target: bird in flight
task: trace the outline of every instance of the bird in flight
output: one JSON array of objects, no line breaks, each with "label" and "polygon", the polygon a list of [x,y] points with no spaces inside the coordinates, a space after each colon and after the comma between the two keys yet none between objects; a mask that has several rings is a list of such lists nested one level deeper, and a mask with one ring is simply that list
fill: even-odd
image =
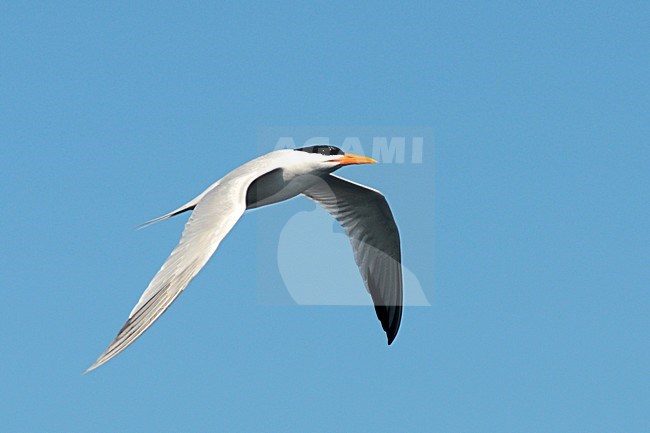
[{"label": "bird in flight", "polygon": [[367,289],[373,301],[375,310],[390,345],[396,337],[401,321],[403,297],[400,240],[398,230],[388,203],[381,192],[333,175],[333,172],[346,165],[376,163],[374,159],[344,152],[335,146],[318,145],[294,149],[275,150],[240,166],[212,185],[198,196],[176,210],[143,224],[143,227],[188,211],[192,211],[179,242],[143,293],[115,338],[86,373],[102,365],[126,349],[156,321],[180,294],[208,261],[223,239],[247,210],[280,202],[302,194],[319,204],[339,222],[346,232],[352,245],[355,260]]}]

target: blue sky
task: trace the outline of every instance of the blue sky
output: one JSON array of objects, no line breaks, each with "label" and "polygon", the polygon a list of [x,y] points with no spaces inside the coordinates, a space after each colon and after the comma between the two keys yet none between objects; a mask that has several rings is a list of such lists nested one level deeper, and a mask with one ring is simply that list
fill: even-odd
[{"label": "blue sky", "polygon": [[[555,2],[533,5],[500,2],[385,5],[341,2],[260,4],[215,3],[54,3],[4,2],[0,7],[0,186],[5,207],[0,215],[2,273],[0,426],[3,431],[39,432],[254,431],[641,432],[650,430],[649,270],[650,64],[649,8],[644,2]],[[397,341],[388,348],[371,309],[360,307],[312,307],[261,304],[257,261],[276,260],[272,243],[258,232],[264,209],[243,218],[202,273],[157,324],[127,351],[89,376],[80,374],[107,345],[181,233],[185,216],[137,233],[130,228],[186,201],[229,170],[259,154],[258,132],[263,126],[427,126],[435,132],[435,149],[429,162],[436,189],[420,189],[418,179],[394,164],[347,169],[340,174],[383,190],[389,198],[403,233],[403,249],[433,306],[407,308]],[[276,205],[267,215],[287,215]]]}]

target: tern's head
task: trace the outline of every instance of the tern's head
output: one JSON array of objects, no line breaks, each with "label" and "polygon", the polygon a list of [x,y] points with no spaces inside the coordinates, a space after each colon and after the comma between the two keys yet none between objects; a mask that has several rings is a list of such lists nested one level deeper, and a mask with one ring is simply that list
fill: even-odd
[{"label": "tern's head", "polygon": [[296,151],[303,152],[309,155],[305,157],[320,167],[328,171],[333,171],[345,165],[358,164],[365,164],[376,163],[377,161],[371,158],[344,152],[340,149],[334,146],[326,145],[317,145],[294,149]]}]

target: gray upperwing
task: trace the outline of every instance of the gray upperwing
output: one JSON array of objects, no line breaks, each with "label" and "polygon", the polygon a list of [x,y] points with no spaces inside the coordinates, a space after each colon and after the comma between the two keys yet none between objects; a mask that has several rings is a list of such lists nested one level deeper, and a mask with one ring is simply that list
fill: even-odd
[{"label": "gray upperwing", "polygon": [[389,206],[384,196],[378,191],[331,174],[324,177],[322,182],[306,190],[304,194],[319,204],[339,222],[346,232],[351,242],[356,263],[375,306],[376,313],[387,336],[388,344],[392,343],[398,332],[402,316],[403,292],[400,239],[398,229]]}]

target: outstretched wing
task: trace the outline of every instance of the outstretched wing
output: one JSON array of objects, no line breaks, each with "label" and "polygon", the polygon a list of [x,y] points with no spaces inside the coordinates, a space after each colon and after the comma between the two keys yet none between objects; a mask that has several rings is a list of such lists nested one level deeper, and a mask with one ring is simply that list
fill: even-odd
[{"label": "outstretched wing", "polygon": [[180,294],[203,267],[216,250],[220,243],[246,210],[245,198],[247,189],[251,181],[249,176],[216,183],[195,205],[194,210],[185,227],[180,241],[146,289],[124,325],[109,346],[86,372],[93,370],[116,356],[130,345],[154,323]]},{"label": "outstretched wing", "polygon": [[337,220],[345,230],[351,242],[355,259],[365,284],[373,300],[377,315],[387,336],[388,344],[392,343],[399,329],[402,314],[403,292],[400,241],[398,230],[389,206],[384,196],[378,191],[333,175],[328,175],[320,182],[302,193],[319,204]]}]

